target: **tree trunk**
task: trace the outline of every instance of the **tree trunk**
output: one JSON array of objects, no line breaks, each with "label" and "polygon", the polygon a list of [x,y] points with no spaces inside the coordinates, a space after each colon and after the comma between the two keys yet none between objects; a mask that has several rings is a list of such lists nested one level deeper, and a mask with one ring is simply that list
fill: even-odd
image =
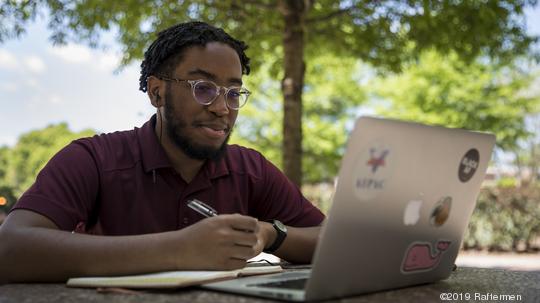
[{"label": "tree trunk", "polygon": [[282,155],[284,172],[292,182],[300,186],[302,181],[302,93],[304,82],[305,65],[304,60],[304,16],[309,6],[308,1],[290,0],[281,0],[279,3],[279,9],[284,19],[283,45],[284,47],[284,77],[282,81],[282,91],[284,99],[283,136],[283,151]]}]

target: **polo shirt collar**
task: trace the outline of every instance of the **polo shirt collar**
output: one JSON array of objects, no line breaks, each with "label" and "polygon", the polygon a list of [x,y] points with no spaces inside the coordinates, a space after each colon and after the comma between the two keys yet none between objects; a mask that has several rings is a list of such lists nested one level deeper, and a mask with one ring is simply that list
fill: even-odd
[{"label": "polo shirt collar", "polygon": [[154,114],[141,128],[137,130],[137,134],[139,142],[139,147],[141,152],[144,171],[147,173],[153,170],[160,168],[168,167],[172,167],[170,162],[155,133],[156,115]]},{"label": "polo shirt collar", "polygon": [[[168,158],[155,133],[156,115],[154,114],[141,128],[137,130],[137,134],[142,157],[143,167],[146,173],[156,169],[169,167],[173,168]],[[229,174],[229,167],[227,161],[227,153],[229,150],[227,147],[227,150],[223,156],[216,160],[206,161],[201,170],[206,174],[207,178],[212,179],[218,178]]]}]

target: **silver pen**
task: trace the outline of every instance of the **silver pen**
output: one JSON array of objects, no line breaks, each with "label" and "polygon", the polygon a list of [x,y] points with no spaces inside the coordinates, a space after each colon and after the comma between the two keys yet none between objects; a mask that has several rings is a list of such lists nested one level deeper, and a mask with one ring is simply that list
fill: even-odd
[{"label": "silver pen", "polygon": [[201,201],[196,199],[190,199],[192,200],[188,200],[187,205],[189,207],[195,211],[206,217],[211,217],[216,216],[218,215],[217,211],[208,205]]}]

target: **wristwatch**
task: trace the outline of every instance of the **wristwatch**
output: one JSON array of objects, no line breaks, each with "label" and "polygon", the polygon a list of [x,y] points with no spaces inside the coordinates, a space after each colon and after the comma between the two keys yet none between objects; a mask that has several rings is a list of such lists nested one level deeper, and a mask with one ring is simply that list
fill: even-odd
[{"label": "wristwatch", "polygon": [[287,235],[287,229],[285,225],[281,222],[278,220],[275,220],[271,221],[272,225],[276,231],[277,235],[275,240],[268,248],[264,249],[265,254],[266,253],[272,253],[276,251],[281,245],[285,239]]}]

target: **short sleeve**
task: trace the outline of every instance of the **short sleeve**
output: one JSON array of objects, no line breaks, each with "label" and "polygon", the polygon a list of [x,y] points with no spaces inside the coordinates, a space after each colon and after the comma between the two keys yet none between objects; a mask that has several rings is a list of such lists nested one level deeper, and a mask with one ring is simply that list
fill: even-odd
[{"label": "short sleeve", "polygon": [[94,209],[99,189],[99,175],[95,159],[92,155],[90,147],[85,145],[79,140],[73,142],[64,148],[53,157],[39,173],[34,184],[25,192],[11,210],[20,209],[32,210],[49,218],[61,229],[70,231],[75,229],[76,225],[82,222],[86,224]]},{"label": "short sleeve", "polygon": [[294,184],[275,166],[261,155],[261,166],[263,169],[263,177],[257,184],[259,194],[257,199],[258,201],[258,208],[259,218],[266,221],[277,219],[290,226],[301,227],[307,227],[320,225],[325,217],[323,213],[308,200],[304,197],[299,188]]}]

